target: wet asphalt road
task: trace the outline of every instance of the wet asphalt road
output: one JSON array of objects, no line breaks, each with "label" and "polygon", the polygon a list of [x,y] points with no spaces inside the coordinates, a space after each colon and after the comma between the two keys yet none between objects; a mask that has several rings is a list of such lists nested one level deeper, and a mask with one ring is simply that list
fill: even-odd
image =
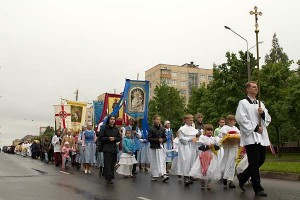
[{"label": "wet asphalt road", "polygon": [[107,185],[103,177],[99,178],[98,173],[94,167],[91,174],[85,174],[74,168],[68,170],[69,174],[62,173],[59,168],[51,164],[45,164],[38,160],[34,160],[15,155],[5,154],[1,151],[0,156],[0,200],[36,200],[51,200],[55,199],[64,200],[132,200],[140,199],[145,200],[182,200],[205,199],[227,200],[244,199],[270,199],[275,200],[300,199],[300,182],[269,179],[262,179],[263,185],[268,194],[268,197],[255,197],[253,192],[250,186],[246,186],[247,192],[242,192],[239,188],[233,189],[224,188],[221,184],[217,182],[213,184],[213,191],[201,190],[199,181],[188,187],[184,187],[182,182],[175,176],[171,176],[168,183],[156,182],[151,182],[150,176],[150,172],[139,172],[136,178],[126,179],[117,174],[113,185]]}]

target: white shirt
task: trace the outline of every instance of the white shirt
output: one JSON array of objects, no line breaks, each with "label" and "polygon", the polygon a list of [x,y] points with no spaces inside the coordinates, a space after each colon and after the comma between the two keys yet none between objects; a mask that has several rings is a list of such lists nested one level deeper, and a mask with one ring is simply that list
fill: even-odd
[{"label": "white shirt", "polygon": [[241,140],[240,145],[243,146],[257,143],[258,145],[259,143],[263,146],[269,146],[270,144],[267,128],[271,121],[271,117],[268,112],[268,111],[265,107],[265,106],[261,101],[261,107],[263,110],[265,114],[265,120],[261,119],[261,125],[263,128],[263,133],[261,134],[257,132],[253,131],[257,126],[259,122],[258,113],[258,104],[250,104],[247,99],[244,99],[239,101],[238,107],[236,111],[236,117],[235,115],[238,125],[239,123],[241,134]]}]

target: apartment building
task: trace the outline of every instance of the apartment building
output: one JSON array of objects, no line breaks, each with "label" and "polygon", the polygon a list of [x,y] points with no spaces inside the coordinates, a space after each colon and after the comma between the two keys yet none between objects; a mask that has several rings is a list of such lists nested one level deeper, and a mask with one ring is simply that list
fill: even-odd
[{"label": "apartment building", "polygon": [[192,88],[201,86],[203,83],[208,84],[213,78],[213,69],[208,69],[200,68],[192,62],[191,63],[187,63],[180,66],[180,65],[159,64],[145,71],[145,79],[149,81],[150,85],[150,99],[152,99],[154,90],[156,86],[164,82],[170,86],[177,88],[184,97],[185,95],[187,102],[192,92]]}]

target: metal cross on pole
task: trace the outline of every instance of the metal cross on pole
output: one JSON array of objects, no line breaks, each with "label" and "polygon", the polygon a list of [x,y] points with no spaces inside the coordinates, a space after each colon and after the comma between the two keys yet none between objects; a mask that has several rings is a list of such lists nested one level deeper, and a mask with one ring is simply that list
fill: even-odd
[{"label": "metal cross on pole", "polygon": [[[254,11],[250,11],[250,15],[255,15],[255,25],[256,41],[257,58],[258,77],[258,81],[257,83],[258,89],[258,93],[259,107],[261,107],[261,100],[260,83],[260,77],[259,60],[259,54],[258,35],[259,31],[258,20],[258,15],[261,16],[262,16],[262,12],[259,12],[257,11],[258,9],[256,5],[254,8]],[[259,123],[261,126],[261,117],[259,117]]]}]

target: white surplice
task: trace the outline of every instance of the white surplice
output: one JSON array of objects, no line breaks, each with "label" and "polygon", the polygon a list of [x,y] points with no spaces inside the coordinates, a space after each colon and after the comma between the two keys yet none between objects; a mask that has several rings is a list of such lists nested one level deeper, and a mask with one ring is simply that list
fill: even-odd
[{"label": "white surplice", "polygon": [[267,128],[271,121],[271,117],[268,112],[268,111],[265,107],[265,106],[262,101],[261,103],[261,107],[263,110],[265,114],[265,120],[261,119],[261,124],[263,128],[263,132],[264,133],[260,134],[254,131],[254,130],[257,126],[259,122],[258,113],[258,104],[250,104],[247,99],[244,99],[239,101],[238,107],[236,111],[236,116],[235,116],[240,128],[241,134],[241,140],[240,145],[243,146],[256,143],[260,143],[263,146],[269,146],[270,144]]},{"label": "white surplice", "polygon": [[178,156],[178,162],[177,175],[189,176],[190,172],[191,169],[197,157],[197,148],[196,144],[191,140],[196,137],[196,134],[198,134],[198,130],[193,127],[186,124],[183,126],[178,130],[179,134]]},{"label": "white surplice", "polygon": [[[232,145],[228,145],[224,144],[223,147],[224,152],[220,165],[221,174],[222,174],[224,179],[226,179],[230,181],[233,181],[235,173],[235,163],[237,155],[238,149],[238,144]],[[236,131],[237,134],[240,134],[240,130],[235,126],[224,125],[220,130],[219,138],[220,137],[221,138],[225,136],[228,132],[232,131]]]}]

